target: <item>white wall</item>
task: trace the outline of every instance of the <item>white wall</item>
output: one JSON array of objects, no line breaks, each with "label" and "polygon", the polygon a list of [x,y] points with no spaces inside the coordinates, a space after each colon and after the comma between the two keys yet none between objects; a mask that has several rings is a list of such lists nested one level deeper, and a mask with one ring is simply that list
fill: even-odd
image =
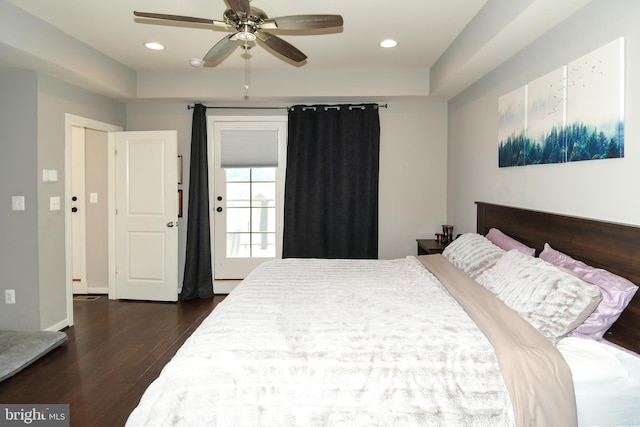
[{"label": "white wall", "polygon": [[[475,200],[632,224],[640,224],[640,197],[638,183],[640,179],[640,130],[636,118],[640,116],[640,86],[636,77],[640,72],[640,2],[633,0],[593,0],[590,4],[455,98],[449,104],[448,183],[448,219],[461,231],[475,231],[476,221]],[[625,115],[625,158],[559,164],[504,168],[498,168],[498,98],[503,95],[559,67],[612,41],[624,35],[626,48]]]},{"label": "white wall", "polygon": [[442,231],[441,225],[446,222],[446,166],[447,162],[446,139],[447,105],[443,102],[393,102],[388,104],[388,109],[380,109],[381,138],[379,196],[379,258],[388,259],[416,254],[416,238],[434,238],[434,233]]}]

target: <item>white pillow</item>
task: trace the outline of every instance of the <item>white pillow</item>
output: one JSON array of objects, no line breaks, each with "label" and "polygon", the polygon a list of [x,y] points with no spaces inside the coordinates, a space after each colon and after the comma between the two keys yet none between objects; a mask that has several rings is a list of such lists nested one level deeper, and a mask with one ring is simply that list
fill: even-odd
[{"label": "white pillow", "polygon": [[457,238],[445,248],[442,254],[448,261],[474,279],[484,271],[494,265],[499,258],[506,252],[494,244],[485,237],[476,233],[466,233]]},{"label": "white pillow", "polygon": [[528,256],[517,250],[511,250],[499,259],[495,265],[477,277],[476,281],[495,294],[508,306],[531,324],[543,335],[553,342],[562,337],[579,325],[593,312],[602,298],[601,292],[597,286],[589,284],[576,277],[562,271],[541,259]]}]

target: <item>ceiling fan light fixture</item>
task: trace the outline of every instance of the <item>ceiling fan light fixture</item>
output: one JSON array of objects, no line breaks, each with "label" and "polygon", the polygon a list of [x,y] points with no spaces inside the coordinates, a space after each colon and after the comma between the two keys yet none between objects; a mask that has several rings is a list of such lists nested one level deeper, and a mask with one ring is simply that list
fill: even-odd
[{"label": "ceiling fan light fixture", "polygon": [[238,32],[236,35],[237,39],[247,42],[256,40],[256,35],[250,32],[242,31],[243,32]]},{"label": "ceiling fan light fixture", "polygon": [[165,47],[161,44],[157,42],[147,42],[143,45],[149,49],[154,50],[163,50],[164,48]]},{"label": "ceiling fan light fixture", "polygon": [[392,48],[397,46],[398,44],[398,42],[392,39],[386,39],[381,42],[380,41],[380,46],[384,48]]},{"label": "ceiling fan light fixture", "polygon": [[242,40],[240,41],[247,42],[254,41],[256,40],[256,36],[254,33],[255,29],[254,29],[250,26],[247,24],[243,24],[239,30],[236,35],[237,39]]}]

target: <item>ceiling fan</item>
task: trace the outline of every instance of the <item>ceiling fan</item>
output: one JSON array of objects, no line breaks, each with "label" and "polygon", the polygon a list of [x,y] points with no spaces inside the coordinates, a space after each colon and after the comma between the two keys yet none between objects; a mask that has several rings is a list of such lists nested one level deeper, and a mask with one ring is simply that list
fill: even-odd
[{"label": "ceiling fan", "polygon": [[288,42],[267,31],[268,30],[303,31],[339,27],[343,25],[343,18],[339,15],[297,15],[269,18],[265,12],[257,8],[250,6],[250,0],[226,0],[229,6],[224,13],[224,21],[185,16],[133,11],[136,17],[203,24],[235,32],[216,43],[203,58],[203,62],[216,62],[222,58],[235,47],[242,44],[246,47],[249,42],[258,40],[269,48],[283,56],[297,63],[303,62],[308,57]]}]

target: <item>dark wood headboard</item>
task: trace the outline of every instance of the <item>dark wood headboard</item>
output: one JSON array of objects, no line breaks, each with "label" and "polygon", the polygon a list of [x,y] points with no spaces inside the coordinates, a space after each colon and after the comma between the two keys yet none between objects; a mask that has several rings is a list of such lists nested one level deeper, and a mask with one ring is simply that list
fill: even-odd
[{"label": "dark wood headboard", "polygon": [[[496,228],[511,237],[531,247],[536,248],[536,254],[540,253],[545,243],[549,243],[552,247],[592,266],[603,268],[628,279],[636,284],[640,284],[640,227],[555,214],[525,209],[503,206],[481,202],[477,202],[477,232],[484,235],[492,228]],[[605,339],[640,354],[640,291],[638,291],[628,307],[605,335]]]}]

